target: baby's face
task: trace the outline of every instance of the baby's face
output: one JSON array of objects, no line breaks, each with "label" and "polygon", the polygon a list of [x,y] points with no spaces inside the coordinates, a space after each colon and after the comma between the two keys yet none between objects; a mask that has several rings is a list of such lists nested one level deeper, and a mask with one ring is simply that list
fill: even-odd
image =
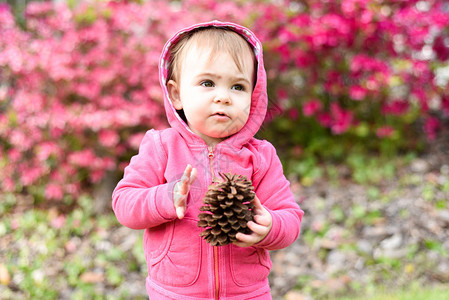
[{"label": "baby's face", "polygon": [[197,134],[209,145],[215,145],[227,137],[239,131],[244,126],[248,119],[254,82],[254,65],[251,53],[242,53],[244,63],[240,72],[231,56],[225,52],[216,54],[214,59],[210,60],[210,50],[201,50],[194,46],[186,54],[182,66],[179,82],[169,81],[168,86],[170,96],[176,109],[183,109],[190,129]]}]

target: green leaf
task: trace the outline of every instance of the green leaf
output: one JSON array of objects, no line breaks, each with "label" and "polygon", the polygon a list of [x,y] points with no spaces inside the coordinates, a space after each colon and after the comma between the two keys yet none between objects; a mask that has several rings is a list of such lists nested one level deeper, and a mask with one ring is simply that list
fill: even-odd
[{"label": "green leaf", "polygon": [[113,285],[118,285],[123,281],[123,277],[120,272],[118,268],[111,266],[106,269],[106,276],[109,283]]}]

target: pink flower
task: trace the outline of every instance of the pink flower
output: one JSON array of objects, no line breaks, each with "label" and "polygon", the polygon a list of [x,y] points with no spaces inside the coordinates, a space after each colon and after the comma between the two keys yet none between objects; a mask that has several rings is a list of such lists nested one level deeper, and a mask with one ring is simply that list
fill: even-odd
[{"label": "pink flower", "polygon": [[322,109],[322,103],[317,99],[313,99],[306,101],[303,105],[303,113],[304,115],[309,117],[314,115]]},{"label": "pink flower", "polygon": [[64,162],[63,162],[60,167],[60,171],[59,176],[65,176],[60,178],[69,178],[76,175],[77,170],[76,170],[74,166],[69,164],[70,163]]},{"label": "pink flower", "polygon": [[56,200],[62,200],[63,196],[63,191],[61,187],[59,185],[50,183],[50,184],[47,185],[45,189],[45,197],[49,199]]},{"label": "pink flower", "polygon": [[15,189],[15,185],[14,181],[10,178],[4,178],[2,183],[1,184],[3,191],[8,192],[13,192]]},{"label": "pink flower", "polygon": [[97,158],[92,149],[87,149],[81,151],[75,152],[69,155],[68,158],[68,162],[76,166],[83,167],[90,167],[95,160]]},{"label": "pink flower", "polygon": [[42,166],[38,166],[26,167],[23,165],[18,169],[20,169],[21,181],[24,186],[29,186],[36,182],[36,180],[40,178],[43,174],[44,170]]},{"label": "pink flower", "polygon": [[278,89],[277,92],[277,98],[280,99],[287,99],[288,97],[288,92],[284,89]]},{"label": "pink flower", "polygon": [[42,3],[36,2],[30,2],[26,7],[26,12],[25,12],[27,17],[47,14],[53,10],[53,3],[51,2],[40,2]]},{"label": "pink flower", "polygon": [[102,130],[99,135],[99,140],[102,145],[106,147],[114,147],[118,144],[119,140],[119,136],[116,131],[110,130]]},{"label": "pink flower", "polygon": [[343,87],[343,83],[342,76],[340,73],[333,70],[330,70],[326,75],[326,80],[324,84],[325,89],[330,93],[335,95],[339,95],[341,92]]},{"label": "pink flower", "polygon": [[66,221],[66,217],[63,215],[61,215],[51,220],[51,226],[56,229],[60,229],[61,228],[65,225]]},{"label": "pink flower", "polygon": [[65,191],[69,194],[75,196],[79,195],[80,188],[80,184],[78,183],[74,183],[70,184],[66,184],[64,187]]},{"label": "pink flower", "polygon": [[116,167],[116,163],[114,159],[110,157],[105,157],[101,159],[100,160],[100,169],[109,170],[114,170]]},{"label": "pink flower", "polygon": [[429,108],[428,99],[426,92],[426,91],[420,88],[416,87],[416,88],[412,90],[411,94],[417,98],[421,106],[421,110],[423,114],[424,113],[428,112]]},{"label": "pink flower", "polygon": [[54,127],[50,129],[50,134],[53,138],[58,139],[64,134],[64,133],[63,129],[55,127]]},{"label": "pink flower", "polygon": [[38,160],[43,162],[44,161],[53,154],[55,154],[59,153],[59,149],[57,145],[57,144],[50,142],[45,142],[47,143],[43,143],[37,148],[36,152]]},{"label": "pink flower", "polygon": [[14,163],[19,161],[21,157],[21,154],[16,148],[12,148],[12,149],[8,151],[8,158],[11,163]]},{"label": "pink flower", "polygon": [[409,102],[402,100],[396,100],[389,103],[387,103],[383,105],[382,110],[381,110],[383,114],[388,114],[398,116],[402,115],[408,111],[409,107]]},{"label": "pink flower", "polygon": [[67,241],[65,245],[65,248],[67,252],[72,253],[77,249],[77,244],[78,243],[74,242],[74,239],[70,239],[72,240]]},{"label": "pink flower", "polygon": [[424,130],[427,136],[428,140],[433,140],[436,138],[437,134],[438,131],[441,125],[438,119],[434,117],[428,117],[425,122],[424,126]]},{"label": "pink flower", "polygon": [[297,109],[295,108],[293,108],[289,110],[288,115],[291,120],[295,120],[299,117],[299,113]]},{"label": "pink flower", "polygon": [[449,117],[449,96],[445,96],[447,97],[443,97],[441,101],[442,101],[442,107],[443,111],[447,117],[448,115]]},{"label": "pink flower", "polygon": [[441,35],[437,37],[436,37],[433,44],[433,49],[438,59],[442,61],[445,61],[449,59],[449,44],[444,41],[448,39],[448,38]]},{"label": "pink flower", "polygon": [[317,220],[313,221],[313,222],[311,226],[312,230],[316,232],[319,232],[323,230],[325,226],[324,222]]},{"label": "pink flower", "polygon": [[285,44],[281,44],[275,49],[285,61],[286,58],[288,58],[292,55],[290,55],[290,51],[289,47]]},{"label": "pink flower", "polygon": [[9,4],[5,3],[0,3],[0,24],[2,24],[1,26],[5,28],[10,27],[12,27],[14,24],[14,18],[12,14],[11,15],[11,10]]},{"label": "pink flower", "polygon": [[124,171],[124,170],[129,164],[129,162],[121,162],[118,167],[118,168],[120,171]]},{"label": "pink flower", "polygon": [[10,140],[11,144],[12,144],[19,150],[28,150],[32,145],[32,141],[27,136],[24,131],[19,130],[15,130],[11,133]]},{"label": "pink flower", "polygon": [[358,54],[353,57],[350,66],[350,68],[353,73],[366,72],[372,72],[389,73],[390,69],[387,63],[379,59],[363,54]]},{"label": "pink flower", "polygon": [[11,227],[14,231],[15,230],[21,227],[20,221],[18,216],[14,217],[11,221]]},{"label": "pink flower", "polygon": [[293,17],[290,21],[290,23],[298,28],[305,28],[310,25],[310,17],[309,15],[304,13],[305,14],[300,14],[293,16]]},{"label": "pink flower", "polygon": [[140,144],[143,139],[145,135],[144,133],[138,133],[131,136],[130,137],[128,141],[128,144],[134,149],[138,149],[140,145]]},{"label": "pink flower", "polygon": [[320,113],[317,117],[318,122],[324,127],[330,127],[332,122],[332,118],[330,114],[326,112],[322,112],[324,113]]},{"label": "pink flower", "polygon": [[284,44],[288,43],[288,42],[296,39],[296,35],[289,30],[289,28],[284,27],[279,31],[278,36],[279,40]]},{"label": "pink flower", "polygon": [[310,66],[314,63],[315,63],[315,57],[306,52],[299,49],[298,49],[293,53],[293,57],[295,57],[295,65],[299,68],[306,68]]},{"label": "pink flower", "polygon": [[89,175],[90,180],[94,183],[96,183],[100,182],[103,177],[104,173],[104,171],[102,170],[94,170],[96,171],[92,171]]},{"label": "pink flower", "polygon": [[378,128],[376,131],[376,135],[380,138],[384,138],[392,136],[394,132],[393,128],[392,128],[389,126],[385,126]]},{"label": "pink flower", "polygon": [[331,106],[331,114],[332,118],[331,129],[334,134],[341,134],[348,130],[352,123],[353,119],[353,113],[350,111],[344,110],[336,103],[332,103]]},{"label": "pink flower", "polygon": [[350,98],[354,100],[362,100],[366,97],[367,93],[367,90],[359,86],[351,86],[349,92]]},{"label": "pink flower", "polygon": [[77,90],[78,94],[92,101],[99,97],[99,96],[101,92],[101,87],[100,83],[96,81],[92,81],[92,82],[81,83],[77,85]]}]

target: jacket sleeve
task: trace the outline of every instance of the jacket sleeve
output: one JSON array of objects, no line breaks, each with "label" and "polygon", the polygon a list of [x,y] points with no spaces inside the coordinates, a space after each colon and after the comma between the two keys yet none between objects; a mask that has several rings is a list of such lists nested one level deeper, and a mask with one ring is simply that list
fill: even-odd
[{"label": "jacket sleeve", "polygon": [[163,149],[159,134],[156,130],[150,130],[146,134],[140,146],[138,154],[132,158],[130,164],[125,168],[124,177],[118,184],[112,194],[112,208],[118,220],[122,225],[135,229],[143,229],[150,228],[175,219],[176,213],[173,202],[173,189],[176,182],[165,183],[164,175],[167,158]]},{"label": "jacket sleeve", "polygon": [[267,236],[255,246],[264,248],[270,250],[285,248],[296,240],[300,232],[302,217],[304,213],[296,202],[290,188],[290,182],[284,177],[282,165],[276,153],[275,149],[269,142],[263,141],[260,149],[261,155],[261,168],[253,175],[256,184],[255,188],[255,192],[261,203],[272,215],[272,228]]}]

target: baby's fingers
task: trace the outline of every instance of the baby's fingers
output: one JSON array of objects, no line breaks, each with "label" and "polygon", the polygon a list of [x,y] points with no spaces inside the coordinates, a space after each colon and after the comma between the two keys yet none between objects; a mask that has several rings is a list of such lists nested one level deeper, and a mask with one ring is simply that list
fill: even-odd
[{"label": "baby's fingers", "polygon": [[179,193],[175,193],[174,198],[174,204],[176,212],[178,218],[181,219],[185,216],[184,215],[186,208],[186,201],[187,195],[182,195],[182,194],[178,192]]},{"label": "baby's fingers", "polygon": [[254,218],[255,223],[256,223],[265,227],[271,227],[272,222],[272,218],[270,213],[267,210],[266,213],[265,213],[261,215],[255,215]]},{"label": "baby's fingers", "polygon": [[241,247],[248,247],[253,245],[261,240],[259,236],[258,235],[253,233],[251,234],[249,234],[237,233],[236,237],[237,239],[238,240],[234,242],[235,245]]},{"label": "baby's fingers", "polygon": [[188,164],[186,168],[180,181],[176,184],[174,202],[177,216],[180,220],[184,217],[186,209],[186,202],[187,196],[189,192],[191,184],[194,182],[197,177],[197,170]]},{"label": "baby's fingers", "polygon": [[253,211],[254,213],[254,221],[258,224],[266,226],[270,228],[271,228],[272,222],[272,217],[270,213],[261,203],[259,199],[256,195],[253,201],[254,207]]},{"label": "baby's fingers", "polygon": [[188,193],[190,184],[190,179],[192,171],[192,167],[189,163],[186,168],[180,181],[179,193],[183,195],[185,195]]},{"label": "baby's fingers", "polygon": [[251,231],[257,235],[264,237],[268,234],[270,228],[266,226],[258,224],[252,221],[249,221],[247,224],[248,228],[252,230]]},{"label": "baby's fingers", "polygon": [[256,215],[262,215],[269,214],[269,213],[266,209],[261,203],[259,198],[258,198],[256,194],[252,202],[254,206],[254,208],[253,210]]},{"label": "baby's fingers", "polygon": [[271,228],[265,227],[267,226],[260,225],[250,220],[247,224],[248,228],[252,230],[251,234],[247,234],[239,233],[238,232],[236,236],[237,240],[234,244],[241,247],[248,247],[253,245],[261,241],[268,233],[270,229]]}]

